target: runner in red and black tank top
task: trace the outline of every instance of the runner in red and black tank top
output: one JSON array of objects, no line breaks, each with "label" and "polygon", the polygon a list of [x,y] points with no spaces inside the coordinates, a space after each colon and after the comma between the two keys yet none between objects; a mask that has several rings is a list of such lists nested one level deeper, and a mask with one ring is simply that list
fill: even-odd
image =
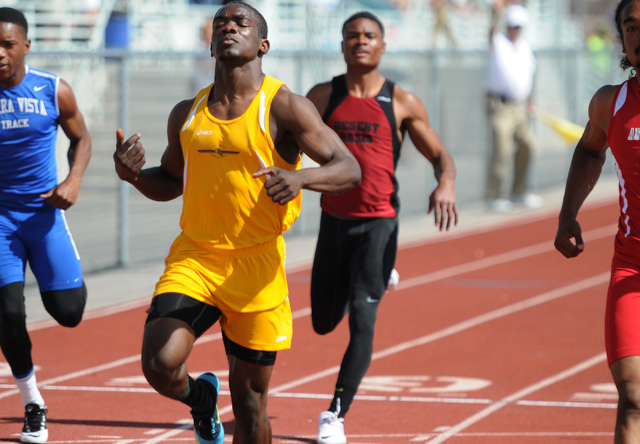
[{"label": "runner in red and black tank top", "polygon": [[323,119],[339,136],[359,162],[362,172],[362,179],[360,185],[342,194],[336,195],[323,194],[321,202],[323,210],[333,215],[341,217],[374,217],[391,218],[396,216],[399,208],[395,170],[400,153],[401,141],[398,136],[396,121],[392,106],[394,82],[386,80],[380,91],[374,98],[358,98],[348,93],[345,74],[332,79],[332,93]]}]

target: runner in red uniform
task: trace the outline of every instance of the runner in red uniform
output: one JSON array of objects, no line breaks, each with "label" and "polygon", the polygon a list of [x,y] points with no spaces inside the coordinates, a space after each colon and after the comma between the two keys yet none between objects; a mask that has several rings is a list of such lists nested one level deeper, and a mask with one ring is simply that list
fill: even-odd
[{"label": "runner in red uniform", "polygon": [[429,211],[434,211],[436,225],[444,230],[457,223],[457,210],[454,190],[455,170],[453,161],[430,124],[427,113],[421,101],[381,75],[378,66],[385,47],[383,25],[374,15],[365,12],[355,14],[346,21],[343,28],[343,51],[347,69],[346,74],[312,88],[307,96],[317,107],[325,122],[338,134],[360,164],[362,177],[360,185],[338,196],[323,195],[321,223],[312,272],[311,295],[313,328],[320,334],[330,333],[349,311],[350,342],[344,356],[329,411],[320,413],[317,440],[319,444],[346,443],[343,419],[371,362],[375,321],[379,304],[395,263],[398,225],[397,212],[399,208],[395,170],[403,137],[407,131],[416,148],[433,164],[438,185],[430,197]]},{"label": "runner in red uniform", "polygon": [[556,248],[567,258],[575,257],[585,249],[580,226],[577,220],[578,211],[597,181],[606,157],[607,147],[611,147],[619,180],[620,200],[619,230],[616,236],[610,283],[608,291],[605,319],[605,340],[609,366],[619,394],[618,409],[615,437],[615,443],[640,443],[640,331],[637,320],[640,315],[640,181],[638,166],[640,162],[640,94],[637,73],[640,69],[640,0],[621,0],[616,8],[615,19],[625,55],[620,63],[622,68],[634,68],[633,77],[620,85],[608,85],[601,88],[592,98],[589,108],[589,121],[575,150],[568,177],[555,243]]}]

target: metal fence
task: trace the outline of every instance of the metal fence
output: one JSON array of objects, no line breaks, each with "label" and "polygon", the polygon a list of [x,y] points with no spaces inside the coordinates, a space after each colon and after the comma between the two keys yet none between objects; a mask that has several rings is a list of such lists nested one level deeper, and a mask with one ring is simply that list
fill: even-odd
[{"label": "metal fence", "polygon": [[[78,203],[67,212],[68,221],[82,257],[85,273],[116,267],[162,261],[174,237],[178,234],[181,199],[166,203],[152,202],[118,180],[112,164],[116,129],[122,127],[128,135],[139,131],[148,156],[148,166],[157,165],[166,145],[166,124],[169,112],[176,103],[194,95],[196,88],[213,79],[213,61],[197,53],[112,51],[87,53],[33,52],[27,57],[30,65],[58,73],[72,85],[91,132],[93,140],[93,157],[84,178]],[[452,153],[458,169],[457,191],[460,207],[482,200],[489,138],[484,110],[483,82],[486,63],[485,51],[423,52],[386,52],[381,67],[382,73],[422,99],[447,149]],[[600,85],[620,82],[627,75],[614,68],[619,54],[612,55],[612,67],[604,72],[593,66],[589,52],[566,50],[539,51],[535,100],[540,108],[583,125],[589,100]],[[325,81],[343,72],[344,66],[340,52],[283,52],[273,51],[264,58],[264,72],[286,82],[295,93],[304,94],[317,82]],[[402,218],[423,214],[428,207],[428,197],[435,184],[432,167],[406,138],[398,169]],[[565,181],[572,150],[554,133],[541,123],[533,122],[539,148],[533,169],[533,186],[539,190],[560,185]],[[319,195],[304,191],[302,215],[286,236],[314,235],[317,230],[319,219]],[[62,135],[59,140],[59,150],[64,153],[68,144]],[[66,174],[65,157],[60,155],[61,175]],[[610,164],[603,174],[614,174]],[[305,157],[303,165],[309,166],[314,163]]]}]

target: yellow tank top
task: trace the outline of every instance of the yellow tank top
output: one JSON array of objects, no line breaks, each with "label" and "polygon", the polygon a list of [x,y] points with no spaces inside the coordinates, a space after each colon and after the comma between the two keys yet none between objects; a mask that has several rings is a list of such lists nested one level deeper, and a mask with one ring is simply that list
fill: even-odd
[{"label": "yellow tank top", "polygon": [[224,249],[237,249],[251,247],[270,241],[287,230],[300,214],[302,192],[297,198],[285,205],[275,204],[267,194],[264,185],[268,177],[253,178],[252,174],[264,166],[273,166],[287,170],[300,170],[300,155],[295,165],[290,164],[279,156],[269,131],[269,115],[273,98],[283,83],[266,75],[261,89],[243,115],[231,120],[220,120],[212,115],[207,106],[207,101],[213,85],[201,90],[196,97],[188,117],[182,128],[180,139],[185,163],[183,193],[183,205],[180,225],[184,233],[194,241],[205,244],[209,247]]}]

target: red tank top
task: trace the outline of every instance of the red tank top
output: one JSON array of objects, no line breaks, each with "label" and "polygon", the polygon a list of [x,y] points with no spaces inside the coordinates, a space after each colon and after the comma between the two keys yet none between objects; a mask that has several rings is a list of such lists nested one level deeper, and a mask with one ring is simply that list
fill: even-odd
[{"label": "red tank top", "polygon": [[620,196],[619,195],[620,214],[615,244],[615,252],[618,257],[635,264],[640,264],[640,95],[637,78],[633,77],[619,87],[615,98],[608,130],[608,142],[615,160],[614,166],[618,176]]},{"label": "red tank top", "polygon": [[348,94],[344,75],[333,79],[333,89],[324,120],[340,137],[359,163],[362,171],[362,177],[360,185],[342,194],[336,195],[322,194],[321,204],[324,211],[339,217],[377,217],[388,218],[395,217],[399,206],[397,196],[397,183],[395,177],[395,169],[399,155],[400,141],[397,135],[396,125],[392,107],[393,82],[387,81],[376,97],[361,99]]}]

